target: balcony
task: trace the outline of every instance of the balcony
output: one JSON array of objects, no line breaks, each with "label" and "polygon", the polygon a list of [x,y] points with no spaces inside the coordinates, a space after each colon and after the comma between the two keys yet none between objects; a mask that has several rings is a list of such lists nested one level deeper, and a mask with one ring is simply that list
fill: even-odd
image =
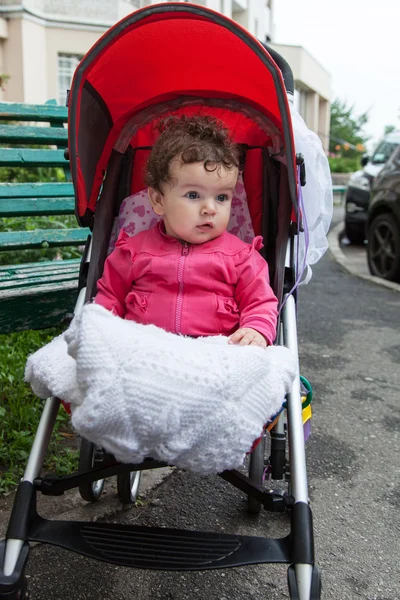
[{"label": "balcony", "polygon": [[240,12],[245,11],[248,9],[248,0],[232,0],[232,13],[236,12]]}]

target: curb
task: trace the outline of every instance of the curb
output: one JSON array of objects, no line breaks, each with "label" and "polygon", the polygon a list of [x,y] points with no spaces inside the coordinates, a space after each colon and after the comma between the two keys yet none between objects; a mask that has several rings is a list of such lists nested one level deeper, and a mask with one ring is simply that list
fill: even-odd
[{"label": "curb", "polygon": [[[105,480],[105,489],[97,502],[93,503],[89,503],[82,500],[77,490],[74,490],[75,501],[71,501],[71,507],[66,511],[61,513],[57,511],[46,518],[52,518],[56,520],[80,521],[81,520],[93,522],[104,518],[112,516],[120,512],[128,510],[135,506],[135,504],[124,505],[119,499],[117,495],[116,484],[116,476]],[[142,471],[138,497],[142,500],[146,499],[152,491],[156,489],[173,471],[175,467],[166,467],[152,470]],[[40,511],[40,505],[38,501],[38,507]]]},{"label": "curb", "polygon": [[339,241],[339,236],[343,229],[343,223],[338,223],[333,229],[329,231],[328,236],[329,249],[335,260],[339,264],[350,273],[360,278],[389,289],[393,291],[400,292],[400,285],[372,275],[361,275],[348,259],[340,247]]}]

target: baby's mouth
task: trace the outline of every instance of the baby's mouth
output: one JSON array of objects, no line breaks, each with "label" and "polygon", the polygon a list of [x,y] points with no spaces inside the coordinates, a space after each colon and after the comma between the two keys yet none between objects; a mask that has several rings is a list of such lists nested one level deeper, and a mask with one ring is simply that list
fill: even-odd
[{"label": "baby's mouth", "polygon": [[214,227],[213,223],[209,222],[210,223],[205,223],[201,225],[198,226],[199,229],[204,230],[208,230],[213,228]]}]

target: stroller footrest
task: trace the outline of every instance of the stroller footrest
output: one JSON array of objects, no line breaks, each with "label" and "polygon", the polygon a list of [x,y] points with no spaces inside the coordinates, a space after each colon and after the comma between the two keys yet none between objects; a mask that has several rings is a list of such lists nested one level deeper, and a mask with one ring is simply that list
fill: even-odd
[{"label": "stroller footrest", "polygon": [[39,518],[29,535],[29,541],[49,543],[71,550],[89,557],[123,566],[148,569],[171,570],[200,570],[232,567],[260,563],[291,563],[291,551],[290,536],[279,539],[232,535],[184,530],[103,523],[52,521]]}]

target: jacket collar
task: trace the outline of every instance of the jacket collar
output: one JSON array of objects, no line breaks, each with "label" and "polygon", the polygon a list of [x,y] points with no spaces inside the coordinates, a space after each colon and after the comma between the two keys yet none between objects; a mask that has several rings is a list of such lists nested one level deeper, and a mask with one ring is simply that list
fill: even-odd
[{"label": "jacket collar", "polygon": [[163,219],[160,219],[155,227],[155,230],[160,237],[165,241],[169,243],[176,243],[181,244],[180,240],[171,236],[166,233],[165,225]]}]

